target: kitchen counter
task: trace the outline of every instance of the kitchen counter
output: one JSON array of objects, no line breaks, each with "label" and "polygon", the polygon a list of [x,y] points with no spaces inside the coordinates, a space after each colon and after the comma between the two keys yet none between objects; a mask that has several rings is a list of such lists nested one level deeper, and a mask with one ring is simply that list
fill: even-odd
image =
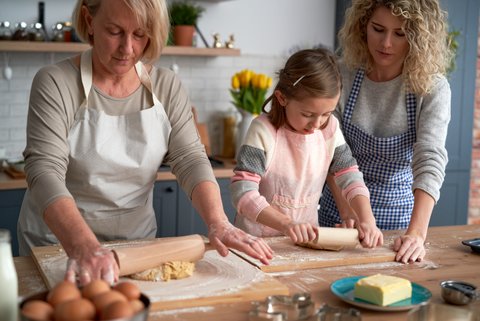
[{"label": "kitchen counter", "polygon": [[[406,265],[394,262],[380,263],[313,269],[272,274],[280,281],[287,285],[291,294],[302,292],[310,293],[318,308],[324,303],[339,307],[351,307],[333,295],[329,288],[331,283],[335,280],[349,276],[380,273],[400,276],[406,278],[427,288],[432,292],[431,302],[442,303],[439,284],[442,280],[461,280],[480,287],[480,274],[478,270],[480,263],[480,255],[472,252],[470,248],[463,245],[460,241],[480,237],[480,225],[465,225],[461,226],[430,227],[426,244],[427,250],[427,255],[424,261]],[[187,320],[206,321],[218,320],[241,321],[248,321],[248,313],[251,305],[247,302],[239,304],[228,304],[154,312],[150,312],[149,321]],[[30,257],[14,257],[19,279],[19,294],[23,296],[47,290],[36,266]],[[360,309],[363,321],[385,320],[394,321],[407,320],[407,312],[379,312]],[[384,235],[399,235],[402,231],[386,231]],[[480,301],[474,307],[480,309]]]},{"label": "kitchen counter", "polygon": [[[27,188],[27,184],[25,178],[13,178],[8,174],[4,171],[0,171],[0,190],[19,189],[23,189]],[[219,165],[212,162],[214,174],[216,178],[230,178],[233,174],[233,169],[235,165],[234,160],[230,159],[223,159],[218,158],[223,162],[223,165]],[[176,180],[175,176],[167,169],[160,169],[157,174],[157,181]]]}]

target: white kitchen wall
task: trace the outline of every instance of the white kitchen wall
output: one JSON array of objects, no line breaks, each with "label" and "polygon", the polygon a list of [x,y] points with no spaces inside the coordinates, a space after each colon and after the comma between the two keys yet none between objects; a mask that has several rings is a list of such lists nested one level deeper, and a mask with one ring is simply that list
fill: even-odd
[{"label": "white kitchen wall", "polygon": [[[221,152],[221,114],[231,108],[229,92],[230,78],[237,71],[247,68],[275,77],[275,73],[283,64],[286,58],[297,48],[309,47],[320,44],[332,48],[334,42],[335,10],[335,0],[229,0],[231,1],[211,2],[198,1],[206,10],[199,22],[199,27],[209,43],[213,42],[212,33],[219,32],[223,41],[231,34],[235,35],[236,45],[241,51],[241,56],[229,57],[193,57],[163,56],[157,64],[166,68],[176,63],[179,67],[179,76],[189,92],[193,105],[197,108],[200,122],[208,122],[211,142],[214,153]],[[0,149],[5,147],[8,158],[20,158],[25,145],[25,132],[29,93],[32,79],[38,69],[45,65],[67,58],[70,54],[48,53],[10,53],[0,52],[0,70],[9,64],[13,71],[13,77],[9,82],[0,75]],[[38,1],[30,0],[0,0],[0,21],[8,20],[12,23],[20,21],[31,23],[37,20]],[[45,0],[46,15],[46,26],[51,26],[54,22],[69,20],[75,1],[71,0]],[[198,37],[198,46],[203,46],[202,41]]]}]

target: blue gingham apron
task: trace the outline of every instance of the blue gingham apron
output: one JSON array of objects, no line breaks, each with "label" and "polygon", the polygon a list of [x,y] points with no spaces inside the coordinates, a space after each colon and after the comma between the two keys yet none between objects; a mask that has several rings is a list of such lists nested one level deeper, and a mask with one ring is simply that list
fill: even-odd
[{"label": "blue gingham apron", "polygon": [[[364,76],[364,70],[358,70],[354,82],[343,116],[343,132],[362,173],[366,184],[370,192],[371,204],[378,228],[387,230],[396,229],[406,229],[409,224],[414,202],[412,190],[413,176],[411,166],[413,151],[413,145],[416,139],[415,123],[416,101],[415,95],[411,93],[406,93],[406,102],[408,129],[405,133],[390,137],[376,137],[367,133],[357,126],[351,123],[352,115]],[[341,221],[331,192],[326,185],[320,203],[319,222],[320,226],[333,226]]]}]

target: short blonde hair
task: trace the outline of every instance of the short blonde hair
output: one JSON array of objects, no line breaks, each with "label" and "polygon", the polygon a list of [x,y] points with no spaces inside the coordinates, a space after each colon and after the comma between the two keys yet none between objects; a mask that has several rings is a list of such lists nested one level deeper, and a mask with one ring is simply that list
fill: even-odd
[{"label": "short blonde hair", "polygon": [[[135,19],[143,26],[147,33],[149,40],[143,54],[142,60],[146,62],[152,62],[159,58],[163,49],[166,44],[170,30],[170,25],[168,9],[165,0],[116,0],[123,1],[132,11]],[[73,25],[79,38],[83,41],[92,44],[92,40],[89,35],[86,22],[82,14],[82,7],[86,6],[92,16],[96,15],[102,3],[102,0],[78,0],[73,12],[72,17]]]},{"label": "short blonde hair", "polygon": [[437,74],[446,74],[454,54],[448,43],[447,13],[441,9],[437,0],[353,0],[351,5],[346,11],[344,24],[339,32],[339,51],[348,68],[365,68],[368,73],[373,65],[373,60],[368,50],[366,34],[367,25],[375,10],[380,6],[384,6],[390,9],[393,15],[401,18],[404,22],[404,30],[409,46],[409,50],[403,65],[403,75],[411,92],[422,95],[428,93],[432,88]]}]

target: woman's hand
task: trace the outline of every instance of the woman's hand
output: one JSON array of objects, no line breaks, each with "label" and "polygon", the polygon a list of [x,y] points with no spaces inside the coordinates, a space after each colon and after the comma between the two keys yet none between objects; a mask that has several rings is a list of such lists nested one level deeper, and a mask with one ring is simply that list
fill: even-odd
[{"label": "woman's hand", "polygon": [[357,223],[356,222],[356,218],[346,218],[348,219],[343,219],[340,224],[335,224],[335,227],[340,228],[356,228]]},{"label": "woman's hand", "polygon": [[358,224],[357,228],[359,232],[359,239],[363,247],[372,248],[383,245],[383,233],[378,228],[375,223],[375,221],[372,222],[362,222]]},{"label": "woman's hand", "polygon": [[93,280],[98,279],[102,279],[111,284],[113,284],[119,280],[119,269],[113,253],[111,250],[104,248],[99,248],[93,251],[77,252],[75,256],[68,259],[65,280],[76,283],[80,286],[86,285]]},{"label": "woman's hand", "polygon": [[294,243],[305,243],[314,240],[317,236],[318,231],[316,227],[309,223],[297,222],[291,222],[285,226],[282,230],[283,234],[291,238]]},{"label": "woman's hand", "polygon": [[264,264],[269,265],[269,260],[273,258],[273,251],[263,239],[252,236],[237,228],[227,221],[220,221],[209,225],[209,229],[208,236],[211,244],[213,245],[220,255],[225,257],[228,253],[228,248],[231,248],[239,250],[254,258],[259,260]]},{"label": "woman's hand", "polygon": [[424,245],[424,239],[421,235],[406,234],[399,237],[394,241],[394,245],[393,247],[397,254],[395,258],[396,261],[404,263],[412,263],[416,261],[422,261],[425,256],[426,252]]}]

